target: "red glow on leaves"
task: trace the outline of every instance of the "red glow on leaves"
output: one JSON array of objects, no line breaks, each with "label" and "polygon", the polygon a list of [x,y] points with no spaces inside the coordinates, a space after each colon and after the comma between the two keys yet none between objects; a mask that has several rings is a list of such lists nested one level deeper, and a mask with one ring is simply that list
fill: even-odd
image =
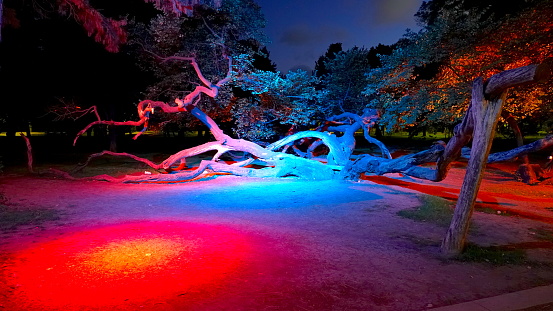
[{"label": "red glow on leaves", "polygon": [[121,45],[127,42],[127,34],[123,27],[126,25],[126,20],[116,20],[105,17],[98,10],[91,6],[89,2],[84,0],[62,0],[58,2],[59,8],[59,12],[65,15],[73,16],[78,23],[80,23],[87,32],[89,37],[94,37],[94,40],[103,44],[108,51],[113,52],[118,52]]},{"label": "red glow on leaves", "polygon": [[236,271],[243,259],[247,246],[244,237],[229,229],[218,226],[176,222],[150,222],[126,224],[82,232],[71,236],[45,243],[18,253],[15,258],[15,265],[9,271],[14,277],[15,295],[27,309],[60,309],[64,310],[107,307],[129,302],[139,304],[150,299],[159,299],[193,293],[200,293],[208,289],[219,288],[230,275]]}]

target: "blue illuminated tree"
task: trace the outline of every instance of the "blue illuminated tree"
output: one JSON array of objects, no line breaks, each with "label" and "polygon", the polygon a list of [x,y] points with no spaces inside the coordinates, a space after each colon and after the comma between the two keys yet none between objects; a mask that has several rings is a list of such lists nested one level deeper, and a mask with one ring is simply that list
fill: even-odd
[{"label": "blue illuminated tree", "polygon": [[235,132],[238,137],[259,141],[280,136],[290,128],[296,128],[314,126],[321,117],[323,110],[321,103],[322,92],[315,88],[320,79],[301,70],[290,72],[284,76],[279,72],[259,70],[255,68],[253,60],[247,55],[242,55],[236,67],[238,72],[233,81],[234,86],[247,93],[247,96],[234,98],[235,103],[232,109],[235,122]]},{"label": "blue illuminated tree", "polygon": [[362,93],[367,84],[367,80],[366,75],[370,68],[369,51],[364,48],[355,47],[348,50],[335,53],[334,57],[325,62],[325,68],[328,73],[322,76],[322,85],[325,91],[325,96],[324,100],[328,110],[333,114],[338,114],[346,112],[361,114],[367,103],[367,97]]},{"label": "blue illuminated tree", "polygon": [[[152,99],[143,100],[137,106],[137,121],[94,121],[79,133],[77,137],[94,125],[122,125],[142,127],[137,137],[147,129],[153,116],[163,112],[170,115],[188,114],[209,129],[215,140],[177,153],[158,164],[131,155],[108,152],[100,153],[133,157],[157,169],[178,172],[164,175],[127,177],[125,181],[164,180],[185,180],[197,176],[207,170],[247,176],[294,176],[317,179],[340,178],[356,180],[363,173],[382,174],[396,172],[436,181],[443,180],[451,164],[471,136],[474,117],[470,111],[465,116],[453,139],[445,146],[438,144],[431,149],[415,155],[392,159],[383,145],[379,145],[384,156],[378,157],[366,155],[352,159],[355,131],[362,130],[368,136],[368,129],[380,115],[376,110],[363,108],[381,108],[385,117],[408,118],[407,109],[418,115],[406,100],[418,92],[420,99],[415,103],[422,105],[434,96],[429,86],[426,91],[417,83],[423,75],[428,73],[424,65],[432,63],[440,54],[421,56],[414,52],[422,50],[410,44],[415,39],[431,42],[442,33],[410,34],[411,38],[398,43],[394,53],[388,57],[382,56],[377,68],[370,64],[369,51],[359,48],[336,53],[324,63],[327,74],[323,76],[323,83],[316,77],[300,71],[282,77],[277,72],[255,70],[251,38],[255,38],[263,20],[254,18],[259,8],[246,6],[247,0],[228,0],[217,4],[220,10],[201,6],[190,7],[171,1],[154,1],[157,6],[169,10],[167,15],[156,18],[149,28],[151,36],[137,36],[137,41],[151,61],[149,65],[162,81],[149,90]],[[260,139],[276,134],[273,124],[290,125],[314,125],[314,121],[334,122],[324,131],[299,131],[266,146],[256,142]],[[317,145],[326,145],[328,152],[322,162],[285,153],[292,143],[305,139],[315,139]],[[235,131],[238,139],[227,134],[211,116],[211,109],[219,105],[217,99],[221,104],[232,103],[231,115],[238,125]],[[179,172],[187,164],[185,159],[208,151],[217,151],[212,159],[204,162],[193,172]],[[368,81],[373,92],[365,95],[378,100],[378,104],[365,103],[359,87]],[[241,153],[245,160],[229,165],[220,161],[220,157],[233,153]],[[541,141],[539,146],[521,148],[507,156],[511,157],[549,145],[551,139]],[[404,102],[403,112],[387,104],[388,100]],[[437,168],[422,167],[418,165],[437,160]],[[235,95],[231,87],[250,94],[241,98]],[[247,166],[254,161],[263,163],[261,170]],[[190,13],[191,7],[198,16],[177,16],[183,13]],[[526,71],[535,72],[536,67],[527,67]],[[507,154],[494,158],[505,159]],[[524,81],[535,81],[533,76]],[[254,141],[242,139],[250,136]]]}]

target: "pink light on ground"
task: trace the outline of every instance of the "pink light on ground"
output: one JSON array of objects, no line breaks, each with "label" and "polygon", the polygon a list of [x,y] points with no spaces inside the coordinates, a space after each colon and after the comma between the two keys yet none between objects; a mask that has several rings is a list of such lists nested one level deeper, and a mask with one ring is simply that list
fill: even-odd
[{"label": "pink light on ground", "polygon": [[212,292],[224,285],[226,279],[236,273],[247,251],[247,244],[245,238],[233,230],[219,226],[180,222],[148,222],[117,225],[83,232],[39,245],[16,254],[11,271],[15,289],[12,298],[24,310],[47,310],[52,309],[69,310],[112,307],[123,304],[130,305],[137,305],[150,300],[161,301],[184,295],[199,298],[202,292]]}]

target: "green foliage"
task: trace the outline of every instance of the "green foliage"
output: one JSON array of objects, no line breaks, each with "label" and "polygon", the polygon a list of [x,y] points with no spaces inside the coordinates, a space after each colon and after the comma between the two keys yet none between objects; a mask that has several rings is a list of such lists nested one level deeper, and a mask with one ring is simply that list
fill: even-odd
[{"label": "green foliage", "polygon": [[463,114],[470,92],[471,85],[465,79],[454,85],[442,87],[428,71],[435,64],[441,64],[454,52],[471,45],[474,37],[466,34],[474,33],[472,29],[479,17],[472,18],[448,14],[449,20],[441,20],[417,33],[407,32],[402,40],[397,43],[392,55],[381,55],[382,67],[372,70],[368,75],[369,82],[365,91],[365,95],[374,96],[370,107],[379,108],[383,112],[381,121],[389,131],[408,128],[414,125],[422,126],[441,123],[448,124],[456,123]]},{"label": "green foliage", "polygon": [[255,1],[249,0],[224,0],[219,11],[225,13],[230,20],[225,29],[228,38],[232,37],[232,40],[238,41],[255,39],[262,44],[267,43],[268,39],[263,30],[266,25],[266,20],[261,12],[261,8]]},{"label": "green foliage", "polygon": [[[227,75],[227,61],[223,58],[224,54],[236,55],[245,53],[254,54],[254,49],[265,39],[260,33],[260,28],[264,26],[264,20],[258,7],[252,3],[252,9],[235,9],[235,6],[245,5],[245,0],[239,1],[226,0],[219,11],[202,5],[196,8],[193,16],[178,17],[161,14],[152,20],[149,25],[139,24],[133,24],[133,41],[136,45],[139,56],[145,69],[153,72],[158,80],[150,86],[145,95],[148,99],[170,101],[177,97],[182,97],[183,93],[190,91],[200,82],[196,74],[186,61],[162,61],[161,57],[180,56],[195,57],[205,77],[211,81],[216,81]],[[257,15],[254,14],[253,7],[257,7]],[[245,33],[238,33],[245,29],[251,29]]]},{"label": "green foliage", "polygon": [[420,195],[421,206],[414,209],[408,209],[402,210],[397,213],[399,216],[421,222],[426,222],[436,224],[447,228],[451,222],[453,214],[453,209],[454,203],[439,197],[427,195]]}]

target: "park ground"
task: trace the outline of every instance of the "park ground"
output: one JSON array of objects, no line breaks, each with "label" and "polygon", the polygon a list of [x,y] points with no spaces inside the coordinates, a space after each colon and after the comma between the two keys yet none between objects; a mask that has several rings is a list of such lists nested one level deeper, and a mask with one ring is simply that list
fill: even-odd
[{"label": "park ground", "polygon": [[[460,258],[447,259],[440,255],[440,243],[445,234],[465,171],[465,162],[457,162],[446,179],[438,184],[397,175],[367,176],[360,182],[244,178],[226,175],[206,175],[191,182],[134,184],[62,179],[46,173],[48,167],[37,167],[35,175],[9,168],[0,176],[0,310],[424,310],[522,290],[553,283],[553,188],[552,184],[526,185],[514,179],[515,163],[488,165],[468,236],[469,248]],[[144,172],[149,169],[123,159],[98,159],[80,174]]]}]

